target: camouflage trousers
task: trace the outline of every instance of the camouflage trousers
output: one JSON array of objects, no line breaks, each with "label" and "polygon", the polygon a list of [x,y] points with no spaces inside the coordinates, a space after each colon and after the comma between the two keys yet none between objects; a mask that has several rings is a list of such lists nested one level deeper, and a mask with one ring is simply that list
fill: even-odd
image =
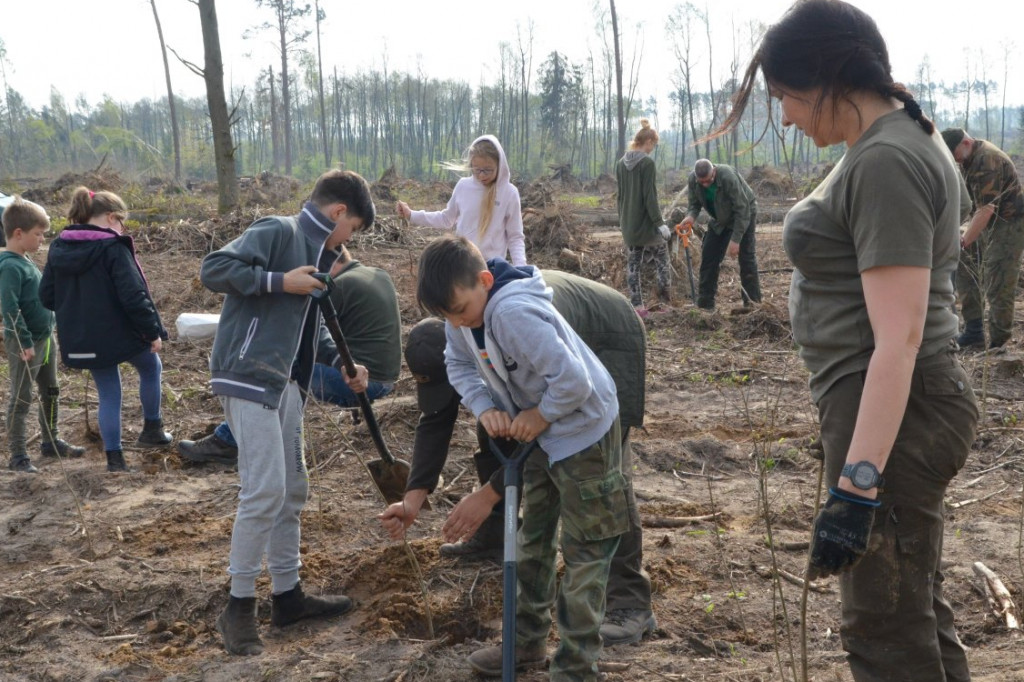
[{"label": "camouflage trousers", "polygon": [[667,301],[671,284],[671,278],[672,272],[668,248],[664,241],[656,245],[628,247],[627,270],[627,285],[629,289],[631,304],[635,307],[644,307],[641,274],[644,260],[650,257],[656,263],[659,297]]},{"label": "camouflage trousers", "polygon": [[961,304],[961,312],[965,321],[982,320],[984,316],[983,291],[989,306],[989,345],[1000,346],[1010,340],[1014,311],[1014,303],[1024,243],[1024,217],[1009,222],[998,219],[981,233],[981,237],[973,244],[962,251],[956,277],[956,284]]},{"label": "camouflage trousers", "polygon": [[[609,570],[622,533],[629,527],[624,479],[621,470],[621,433],[617,418],[612,427],[597,443],[568,458],[549,465],[547,453],[537,448],[524,465],[523,519],[518,538],[517,645],[523,647],[545,642],[551,629],[551,607],[555,605],[560,642],[550,664],[550,682],[589,682],[600,679],[596,663],[603,647],[599,629],[604,617]],[[561,546],[565,570],[556,592],[558,525],[561,523]]]},{"label": "camouflage trousers", "polygon": [[50,336],[34,344],[35,355],[31,363],[21,360],[21,348],[16,334],[9,333],[4,340],[8,363],[11,387],[6,422],[8,445],[12,458],[24,457],[27,453],[27,418],[33,399],[32,383],[36,384],[39,396],[38,420],[42,436],[42,442],[46,443],[58,437],[58,422],[57,418],[59,390],[57,380],[57,349]]},{"label": "camouflage trousers", "polygon": [[[976,401],[965,370],[953,352],[943,352],[916,362],[906,410],[886,466],[866,555],[852,568],[839,575],[842,610],[841,639],[855,682],[970,682],[966,653],[955,632],[953,610],[943,596],[942,550],[944,530],[944,494],[950,481],[964,465],[974,439],[978,417]],[[818,402],[825,459],[825,485],[836,486],[847,456],[864,387],[865,372],[856,372],[839,379]]]}]

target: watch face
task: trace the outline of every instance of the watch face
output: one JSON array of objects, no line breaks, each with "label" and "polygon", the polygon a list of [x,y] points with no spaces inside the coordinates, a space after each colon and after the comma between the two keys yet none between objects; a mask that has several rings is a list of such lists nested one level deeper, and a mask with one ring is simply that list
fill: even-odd
[{"label": "watch face", "polygon": [[868,489],[874,486],[877,479],[877,474],[873,466],[867,463],[860,463],[853,468],[851,480],[856,487],[863,489]]}]

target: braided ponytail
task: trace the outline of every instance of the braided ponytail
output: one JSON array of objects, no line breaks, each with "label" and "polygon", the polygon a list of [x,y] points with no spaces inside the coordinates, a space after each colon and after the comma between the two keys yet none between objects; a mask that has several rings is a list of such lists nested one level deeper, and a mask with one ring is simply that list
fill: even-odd
[{"label": "braided ponytail", "polygon": [[885,90],[882,95],[894,98],[903,103],[905,111],[911,118],[919,123],[926,133],[930,135],[935,131],[934,123],[927,117],[913,96],[902,83],[891,83]]}]

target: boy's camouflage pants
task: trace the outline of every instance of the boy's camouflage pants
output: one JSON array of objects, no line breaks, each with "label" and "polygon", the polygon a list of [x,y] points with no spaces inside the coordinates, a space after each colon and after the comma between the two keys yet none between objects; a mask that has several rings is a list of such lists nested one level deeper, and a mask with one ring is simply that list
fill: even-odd
[{"label": "boy's camouflage pants", "polygon": [[50,336],[34,344],[35,356],[31,362],[24,362],[20,356],[22,350],[16,334],[9,333],[4,340],[11,381],[10,399],[6,419],[8,445],[12,458],[19,458],[27,455],[27,417],[33,398],[32,383],[37,385],[39,396],[38,418],[44,444],[58,437],[58,395],[56,347]]},{"label": "boy's camouflage pants", "polygon": [[1014,302],[1024,244],[1024,217],[1009,222],[998,219],[981,233],[981,237],[973,244],[962,251],[956,278],[956,284],[961,304],[961,312],[965,321],[984,319],[983,289],[989,305],[989,345],[1000,346],[1010,340],[1014,310]]},{"label": "boy's camouflage pants", "polygon": [[551,626],[551,606],[556,603],[556,566],[558,527],[561,520],[561,545],[565,570],[557,596],[556,612],[560,642],[550,666],[550,682],[587,682],[600,679],[596,664],[602,648],[599,629],[604,617],[607,581],[611,562],[621,535],[629,528],[624,479],[621,470],[621,436],[618,418],[609,431],[594,445],[568,458],[549,465],[547,454],[539,447],[529,456],[524,468],[523,520],[518,540],[517,646],[524,647],[546,642]]}]

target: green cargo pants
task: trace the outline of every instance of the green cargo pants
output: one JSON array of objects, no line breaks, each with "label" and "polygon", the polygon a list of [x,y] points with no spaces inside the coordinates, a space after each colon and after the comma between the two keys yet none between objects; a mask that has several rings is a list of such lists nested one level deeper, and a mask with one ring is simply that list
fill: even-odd
[{"label": "green cargo pants", "polygon": [[[599,629],[604,617],[609,569],[621,535],[629,528],[624,479],[621,470],[621,434],[617,418],[610,430],[594,445],[568,458],[549,464],[547,454],[539,448],[530,455],[524,467],[523,519],[518,538],[517,646],[526,647],[545,642],[551,629],[551,607],[555,604],[560,642],[549,669],[551,682],[591,682],[600,678],[596,664],[602,648]],[[561,524],[561,546],[565,569],[556,597],[557,545],[559,520]]]},{"label": "green cargo pants", "polygon": [[989,305],[989,346],[1002,346],[1010,339],[1014,312],[1014,302],[1024,244],[1024,217],[1010,221],[998,219],[981,233],[981,238],[962,251],[956,277],[956,285],[961,304],[961,313],[965,321],[981,320],[985,317],[982,290]]},{"label": "green cargo pants", "polygon": [[[905,415],[883,474],[885,479],[865,557],[851,569],[839,575],[842,605],[841,640],[856,682],[969,682],[970,678],[965,652],[956,634],[952,609],[942,595],[943,575],[940,568],[944,520],[943,497],[948,484],[965,463],[976,432],[978,409],[966,373],[954,353],[946,352],[917,361]],[[863,390],[864,372],[857,372],[838,380],[819,401],[826,485],[835,487],[848,452]]]}]

